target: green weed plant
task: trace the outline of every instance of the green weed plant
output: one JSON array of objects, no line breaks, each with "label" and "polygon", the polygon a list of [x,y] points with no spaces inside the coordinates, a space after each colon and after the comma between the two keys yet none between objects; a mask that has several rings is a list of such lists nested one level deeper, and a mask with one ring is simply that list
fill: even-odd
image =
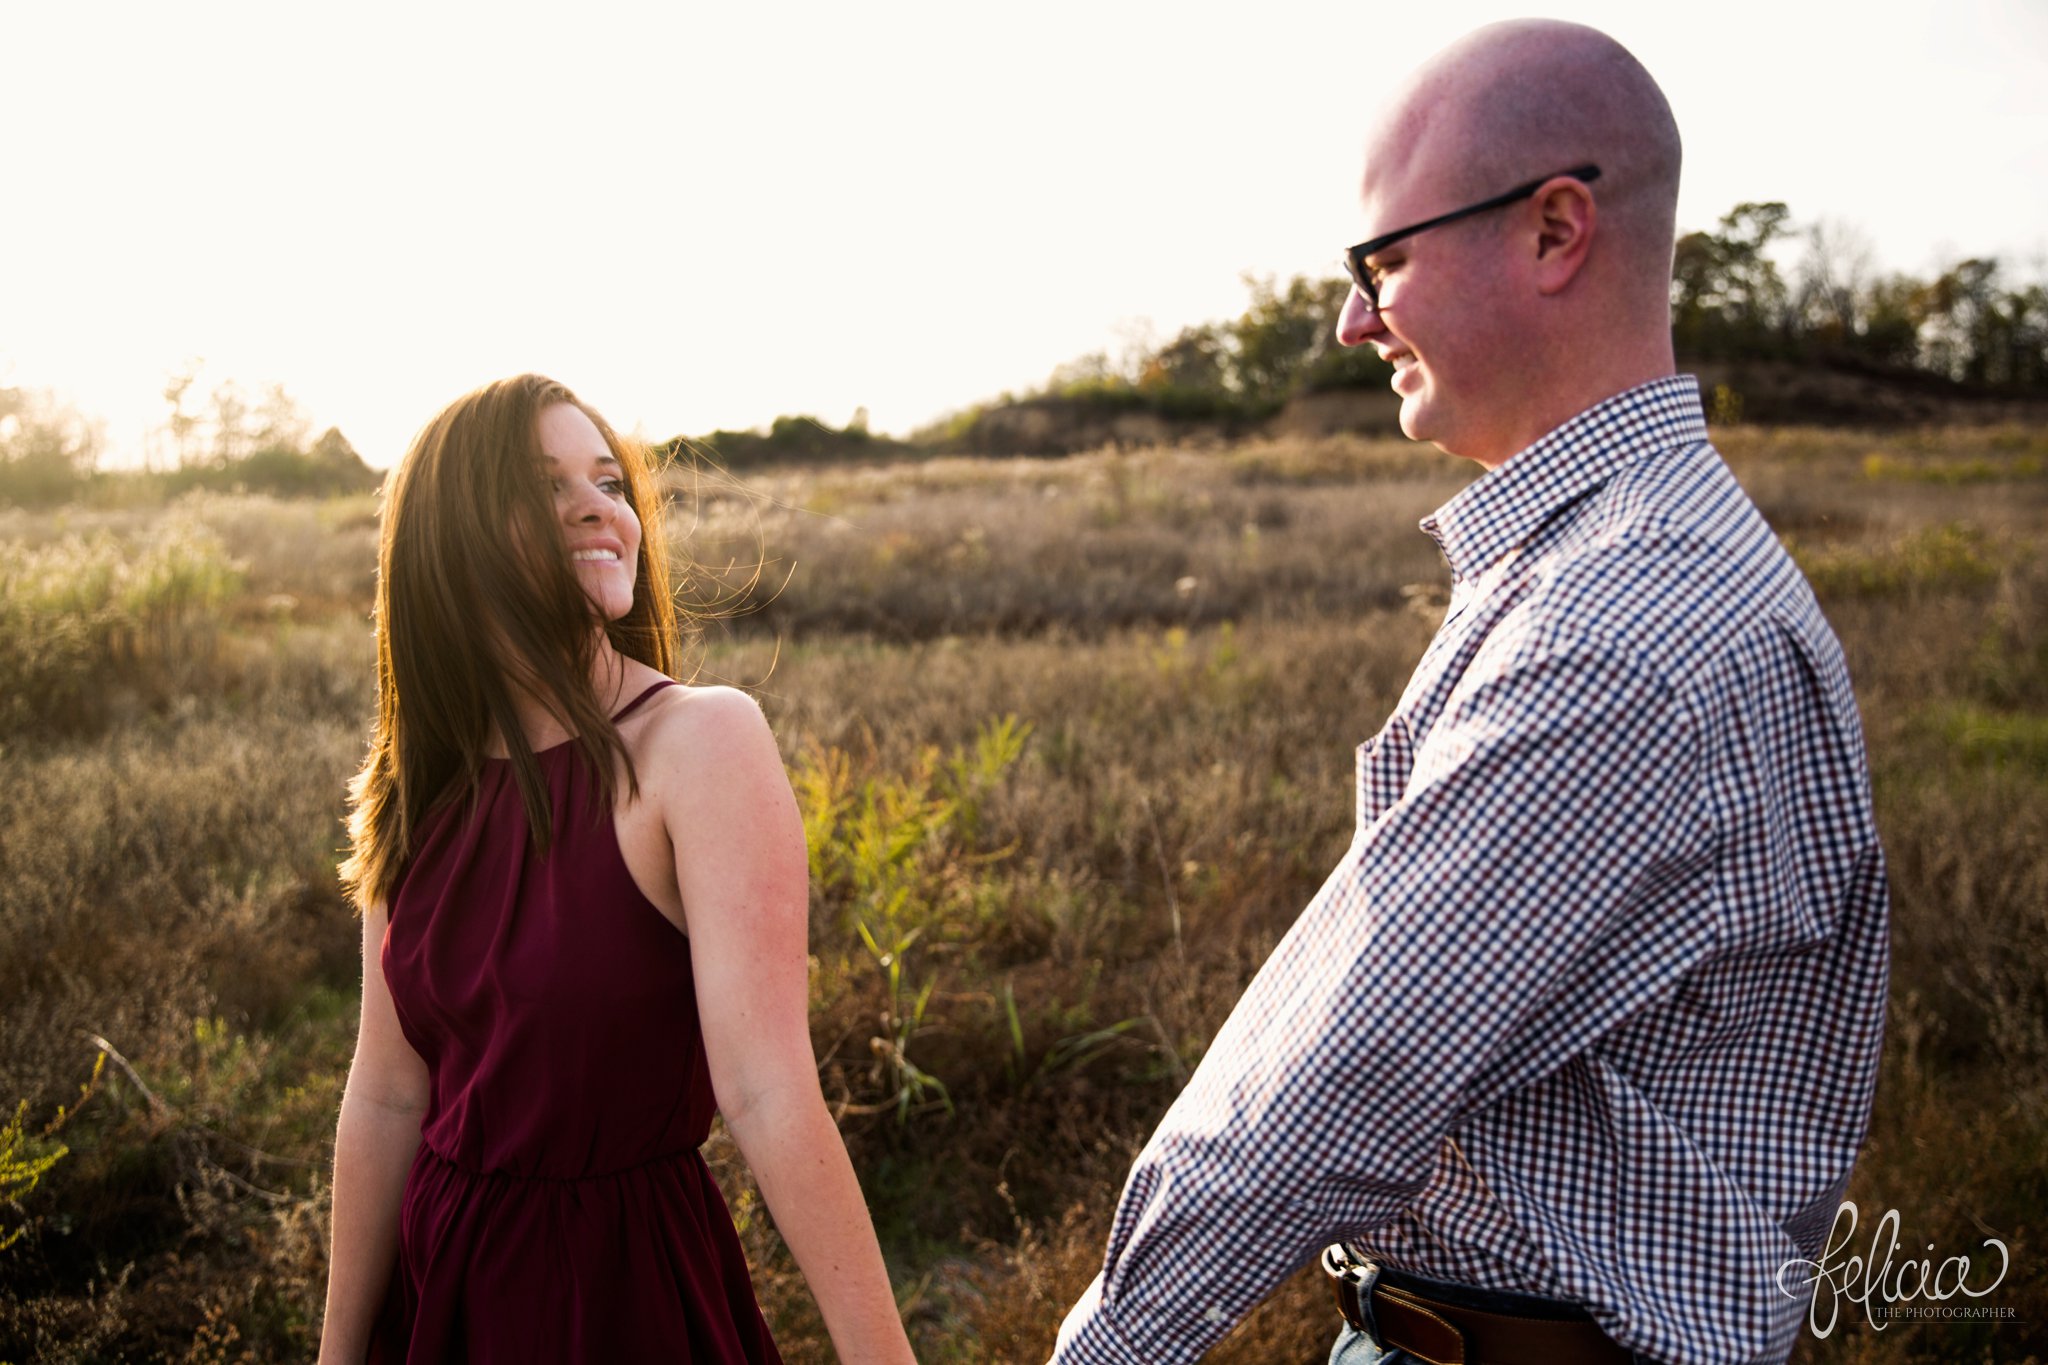
[{"label": "green weed plant", "polygon": [[1020,758],[1032,727],[1009,715],[982,725],[973,742],[946,753],[927,745],[903,773],[876,772],[856,780],[851,759],[845,751],[827,747],[801,756],[792,777],[806,831],[814,895],[828,906],[827,921],[856,939],[880,974],[883,987],[878,1031],[869,1041],[889,1097],[878,1107],[892,1107],[899,1122],[932,1109],[952,1112],[952,1097],[945,1082],[912,1060],[912,1042],[924,1026],[938,979],[936,972],[923,972],[921,985],[911,967],[912,950],[929,932],[957,933],[969,928],[959,918],[976,904],[974,876],[1013,850],[983,847],[982,802]]},{"label": "green weed plant", "polygon": [[[76,1113],[79,1106],[91,1097],[100,1080],[106,1058],[104,1053],[97,1055],[91,1075],[81,1086],[77,1099],[68,1106],[59,1105],[54,1117],[35,1134],[27,1132],[26,1122],[30,1101],[20,1100],[13,1118],[0,1127],[0,1203],[19,1215],[24,1214],[23,1200],[37,1188],[42,1178],[70,1153],[69,1147],[53,1139]],[[0,1252],[5,1252],[29,1232],[33,1224],[26,1220],[9,1229],[0,1228]]]}]

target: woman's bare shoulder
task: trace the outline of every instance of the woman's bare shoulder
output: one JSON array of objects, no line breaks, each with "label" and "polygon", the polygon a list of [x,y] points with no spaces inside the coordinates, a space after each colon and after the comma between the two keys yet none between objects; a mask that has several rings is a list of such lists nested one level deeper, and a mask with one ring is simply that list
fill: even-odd
[{"label": "woman's bare shoulder", "polygon": [[648,701],[646,722],[637,749],[670,771],[699,771],[729,769],[734,762],[759,761],[764,753],[780,762],[768,724],[754,697],[731,686],[681,684],[663,689]]}]

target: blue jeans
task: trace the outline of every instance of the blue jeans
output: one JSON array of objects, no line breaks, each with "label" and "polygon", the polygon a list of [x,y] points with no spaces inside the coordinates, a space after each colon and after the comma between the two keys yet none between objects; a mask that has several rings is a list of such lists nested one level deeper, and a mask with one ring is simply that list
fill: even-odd
[{"label": "blue jeans", "polygon": [[[1346,1323],[1340,1323],[1340,1332],[1330,1354],[1330,1365],[1420,1365],[1416,1358],[1407,1352],[1392,1348],[1383,1351],[1374,1345],[1370,1337]],[[1641,1365],[1656,1365],[1649,1357],[1636,1353],[1634,1359]]]},{"label": "blue jeans", "polygon": [[[1383,1351],[1374,1345],[1370,1337],[1346,1323],[1340,1323],[1340,1332],[1330,1354],[1330,1365],[1421,1365],[1414,1356],[1404,1351],[1391,1348]],[[1636,1353],[1634,1359],[1641,1365],[1656,1365],[1649,1357]]]},{"label": "blue jeans", "polygon": [[1415,1359],[1406,1352],[1396,1349],[1382,1350],[1375,1345],[1369,1336],[1343,1322],[1330,1356],[1330,1365],[1407,1365]]}]

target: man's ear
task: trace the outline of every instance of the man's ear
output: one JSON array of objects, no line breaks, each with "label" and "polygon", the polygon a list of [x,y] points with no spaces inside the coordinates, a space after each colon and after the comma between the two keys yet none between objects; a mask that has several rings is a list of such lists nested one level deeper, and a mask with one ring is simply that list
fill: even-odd
[{"label": "man's ear", "polygon": [[1559,176],[1539,191],[1534,201],[1537,218],[1533,267],[1538,292],[1548,296],[1562,291],[1585,264],[1596,228],[1597,206],[1589,188],[1577,179]]}]

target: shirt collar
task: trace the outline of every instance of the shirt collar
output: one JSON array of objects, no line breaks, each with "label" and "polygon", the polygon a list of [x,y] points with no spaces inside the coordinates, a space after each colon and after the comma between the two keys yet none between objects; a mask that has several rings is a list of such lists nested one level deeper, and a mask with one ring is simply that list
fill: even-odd
[{"label": "shirt collar", "polygon": [[1459,579],[1484,570],[1528,536],[1554,511],[1604,483],[1627,464],[1658,451],[1705,442],[1708,438],[1695,377],[1677,374],[1643,384],[1604,400],[1574,416],[1475,481],[1419,524],[1438,543]]}]

